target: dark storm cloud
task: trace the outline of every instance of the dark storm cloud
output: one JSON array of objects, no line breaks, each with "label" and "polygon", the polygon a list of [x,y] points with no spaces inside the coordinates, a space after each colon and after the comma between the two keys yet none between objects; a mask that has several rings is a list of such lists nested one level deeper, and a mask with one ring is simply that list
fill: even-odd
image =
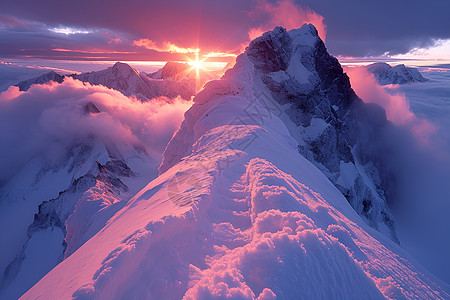
[{"label": "dark storm cloud", "polygon": [[[67,25],[51,24],[45,24],[38,21],[27,21],[11,18],[6,18],[0,14],[0,57],[29,57],[40,58],[90,60],[147,60],[150,53],[151,59],[158,60],[168,60],[166,59],[178,60],[181,58],[175,54],[165,54],[154,51],[143,51],[132,46],[133,37],[139,37],[133,34],[97,28],[90,28],[78,26],[69,28],[80,32],[67,34],[63,33],[64,29],[67,29]],[[55,32],[55,29],[59,29],[63,32]]]},{"label": "dark storm cloud", "polygon": [[412,47],[431,46],[435,39],[450,39],[450,1],[446,0],[425,1],[421,0],[384,0],[372,1],[350,0],[338,1],[316,0],[302,0],[302,4],[308,6],[325,17],[325,21],[328,26],[328,37],[327,44],[331,52],[337,55],[363,56],[370,55],[380,55],[385,53],[396,54],[408,52]]},{"label": "dark storm cloud", "polygon": [[[264,25],[265,16],[258,16],[253,13],[262,1],[254,0],[247,1],[237,0],[220,1],[203,0],[185,1],[179,0],[157,1],[129,0],[92,1],[28,0],[2,0],[0,22],[1,41],[2,55],[22,49],[21,43],[30,47],[37,47],[49,43],[58,47],[63,39],[72,46],[77,42],[80,47],[99,47],[99,43],[108,40],[98,34],[85,37],[69,36],[62,39],[48,34],[47,28],[37,32],[30,31],[27,35],[13,32],[13,29],[32,22],[50,27],[67,26],[97,30],[101,28],[112,33],[122,34],[123,47],[128,46],[127,51],[145,51],[131,46],[133,40],[146,38],[156,43],[170,42],[180,47],[199,48],[214,52],[237,51],[242,44],[248,40],[249,29]],[[324,17],[327,28],[327,46],[334,55],[355,56],[379,55],[387,52],[391,54],[404,53],[414,47],[432,45],[435,40],[450,38],[450,19],[448,15],[450,8],[450,0],[424,1],[414,0],[372,1],[348,0],[342,1],[304,0],[295,2],[304,8],[310,8]],[[103,48],[107,47],[117,49],[120,45],[104,44]],[[4,45],[6,39],[8,44]]]}]

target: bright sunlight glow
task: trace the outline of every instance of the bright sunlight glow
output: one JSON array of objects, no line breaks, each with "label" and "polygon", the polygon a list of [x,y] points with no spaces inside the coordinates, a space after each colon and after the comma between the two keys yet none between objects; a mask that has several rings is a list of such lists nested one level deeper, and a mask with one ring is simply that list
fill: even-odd
[{"label": "bright sunlight glow", "polygon": [[191,66],[192,68],[197,70],[197,71],[206,69],[205,68],[205,64],[204,66],[205,59],[199,60],[199,56],[197,52],[194,60],[188,60],[188,62]]}]

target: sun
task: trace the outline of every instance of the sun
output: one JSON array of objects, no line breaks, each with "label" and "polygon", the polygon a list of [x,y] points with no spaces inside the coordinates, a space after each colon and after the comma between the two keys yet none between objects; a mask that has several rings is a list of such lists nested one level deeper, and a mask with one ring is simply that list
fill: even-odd
[{"label": "sun", "polygon": [[192,66],[192,68],[198,69],[202,69],[204,68],[203,65],[202,61],[192,61],[188,63]]},{"label": "sun", "polygon": [[195,73],[196,91],[199,91],[202,86],[201,79],[203,73],[206,73],[200,71],[206,71],[206,64],[205,62],[207,58],[199,59],[199,54],[197,51],[195,54],[195,59],[192,59],[188,58],[187,61],[190,66],[190,70],[195,71]]},{"label": "sun", "polygon": [[191,68],[197,70],[195,71],[205,70],[205,59],[200,60],[197,52],[194,60],[189,59],[188,62],[190,66],[191,64]]}]

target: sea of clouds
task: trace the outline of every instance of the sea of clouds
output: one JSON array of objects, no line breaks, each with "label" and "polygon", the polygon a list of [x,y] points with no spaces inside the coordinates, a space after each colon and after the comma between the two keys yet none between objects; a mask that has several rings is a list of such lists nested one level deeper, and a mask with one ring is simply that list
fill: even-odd
[{"label": "sea of clouds", "polygon": [[414,255],[420,262],[441,279],[450,283],[450,260],[448,259],[450,251],[450,178],[450,71],[429,68],[422,73],[429,81],[421,83],[382,86],[377,83],[373,75],[367,72],[364,67],[347,67],[346,71],[350,78],[352,86],[356,92],[364,101],[376,103],[385,108],[388,120],[405,130],[392,134],[388,134],[386,140],[390,150],[388,160],[396,173],[398,192],[393,209],[401,245]]},{"label": "sea of clouds", "polygon": [[[156,156],[161,155],[170,139],[183,119],[185,111],[191,106],[191,102],[180,98],[170,99],[163,97],[153,99],[147,102],[142,102],[133,97],[127,97],[117,91],[101,86],[95,86],[67,77],[62,84],[53,82],[41,85],[33,85],[27,92],[21,92],[18,87],[12,86],[0,94],[0,139],[2,146],[0,150],[0,180],[5,180],[14,174],[30,160],[39,155],[43,155],[51,164],[57,164],[64,159],[67,151],[71,146],[94,139],[109,144],[126,147],[143,146],[148,153]],[[87,104],[96,106],[100,112],[94,113],[86,111]]]}]

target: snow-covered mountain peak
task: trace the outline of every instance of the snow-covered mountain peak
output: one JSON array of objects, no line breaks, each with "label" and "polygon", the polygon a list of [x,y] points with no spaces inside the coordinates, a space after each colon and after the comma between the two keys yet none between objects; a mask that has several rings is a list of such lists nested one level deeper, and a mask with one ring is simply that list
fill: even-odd
[{"label": "snow-covered mountain peak", "polygon": [[111,68],[112,72],[116,72],[115,73],[119,72],[122,77],[125,78],[126,78],[132,75],[133,74],[137,76],[140,76],[140,72],[133,68],[129,65],[125,63],[120,62],[116,62]]},{"label": "snow-covered mountain peak", "polygon": [[423,82],[428,81],[420,73],[416,68],[407,67],[403,64],[400,64],[393,67],[388,64],[383,62],[379,62],[370,65],[366,67],[369,72],[373,74],[377,80],[381,85],[396,84],[402,84],[419,82]]},{"label": "snow-covered mountain peak", "polygon": [[[185,115],[185,120],[177,133],[166,148],[162,164],[159,169],[162,174],[191,152],[193,143],[206,132],[206,128],[200,125],[207,112],[217,105],[216,100],[235,96],[244,97],[248,102],[242,106],[243,113],[235,118],[253,123],[253,119],[259,119],[258,112],[252,115],[249,110],[253,103],[257,101],[266,103],[275,115],[280,116],[298,144],[298,151],[319,168],[344,195],[357,212],[371,225],[397,241],[394,222],[387,204],[391,203],[394,186],[391,173],[382,158],[382,152],[373,140],[379,140],[384,128],[391,125],[387,120],[384,110],[376,105],[366,105],[351,88],[349,80],[338,61],[328,53],[324,44],[319,37],[313,25],[304,25],[302,28],[290,31],[277,27],[252,41],[244,53],[237,57],[235,66],[227,71],[221,79],[207,83],[202,91],[198,93],[194,99],[195,104]],[[214,121],[223,125],[219,119]]]},{"label": "snow-covered mountain peak", "polygon": [[[81,239],[75,245],[82,245],[26,293],[23,298],[80,299],[217,299],[222,298],[245,299],[292,299],[297,298],[320,299],[447,299],[449,288],[430,275],[394,242],[370,227],[367,223],[393,238],[389,225],[389,214],[382,194],[387,190],[382,163],[376,155],[376,147],[368,149],[364,139],[376,141],[378,129],[389,125],[379,107],[365,105],[351,90],[348,80],[336,60],[329,55],[321,41],[305,44],[294,40],[285,30],[277,28],[274,32],[264,35],[237,58],[236,63],[220,80],[209,82],[195,98],[193,106],[186,112],[184,121],[164,152],[164,160],[160,168],[161,174],[133,197],[90,240]],[[292,64],[303,65],[307,76],[295,73]],[[86,224],[80,213],[74,224]],[[265,57],[271,61],[265,65],[263,48],[270,52]]]}]

